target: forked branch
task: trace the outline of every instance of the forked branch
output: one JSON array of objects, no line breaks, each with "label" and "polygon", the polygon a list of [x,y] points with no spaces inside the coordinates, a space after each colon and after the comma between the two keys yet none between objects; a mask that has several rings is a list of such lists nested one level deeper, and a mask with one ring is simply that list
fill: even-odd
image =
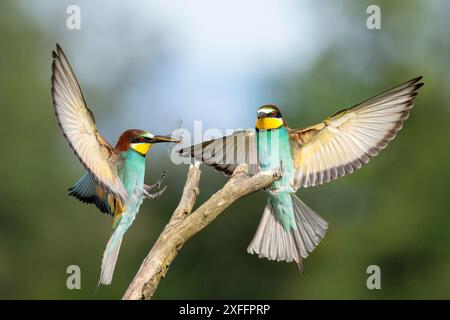
[{"label": "forked branch", "polygon": [[169,267],[185,243],[209,224],[230,205],[235,201],[244,196],[264,188],[280,177],[280,172],[274,171],[260,172],[251,177],[247,175],[248,168],[246,164],[239,165],[225,185],[192,213],[199,191],[200,172],[199,163],[190,166],[181,199],[170,220],[145,259],[123,297],[124,300],[152,299],[160,281],[165,275]]}]

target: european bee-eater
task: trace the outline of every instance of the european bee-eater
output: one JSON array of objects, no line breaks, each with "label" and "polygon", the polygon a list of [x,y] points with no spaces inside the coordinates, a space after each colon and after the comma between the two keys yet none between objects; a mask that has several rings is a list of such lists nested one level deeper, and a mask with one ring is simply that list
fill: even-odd
[{"label": "european bee-eater", "polygon": [[53,53],[52,76],[52,94],[54,109],[58,122],[69,144],[87,171],[79,181],[69,190],[69,194],[82,202],[95,204],[102,212],[113,216],[112,234],[108,242],[102,259],[100,283],[106,285],[111,284],[113,274],[123,236],[134,220],[145,197],[155,198],[164,192],[165,187],[161,188],[161,182],[164,176],[156,183],[150,186],[144,184],[145,166],[145,156],[153,144],[163,142],[180,142],[167,136],[154,135],[146,131],[135,129],[124,131],[113,148],[98,132],[93,114],[86,103],[77,80],[62,49],[57,44],[57,49]]},{"label": "european bee-eater", "polygon": [[250,130],[237,131],[231,135],[185,148],[179,151],[182,156],[194,158],[230,175],[239,163],[249,163],[250,173],[280,168],[283,176],[266,188],[268,199],[261,221],[254,237],[247,251],[271,260],[296,262],[302,272],[302,258],[306,258],[315,248],[324,236],[328,227],[328,223],[300,200],[294,193],[300,188],[318,185],[351,173],[360,168],[381,151],[396,135],[408,117],[418,90],[423,84],[419,82],[422,77],[418,77],[373,97],[352,107],[335,113],[320,123],[303,129],[292,129],[288,127],[278,108],[272,105],[264,105],[257,110],[256,131]]}]

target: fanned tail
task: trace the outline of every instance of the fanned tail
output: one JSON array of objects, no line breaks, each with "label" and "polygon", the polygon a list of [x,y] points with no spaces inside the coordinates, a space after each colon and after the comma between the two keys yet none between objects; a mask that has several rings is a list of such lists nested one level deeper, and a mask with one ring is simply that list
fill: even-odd
[{"label": "fanned tail", "polygon": [[296,227],[287,229],[277,220],[275,209],[270,200],[266,206],[262,218],[255,235],[247,250],[251,254],[256,253],[261,258],[266,258],[270,260],[283,261],[290,262],[295,261],[302,272],[302,258],[306,258],[316,247],[324,236],[328,227],[328,223],[321,217],[301,201],[295,194],[291,194]]},{"label": "fanned tail", "polygon": [[100,277],[99,284],[107,285],[111,284],[114,271],[118,256],[120,249],[122,238],[121,237],[118,241],[114,241],[115,235],[114,232],[109,240],[103,255],[102,263],[101,268],[101,273]]}]

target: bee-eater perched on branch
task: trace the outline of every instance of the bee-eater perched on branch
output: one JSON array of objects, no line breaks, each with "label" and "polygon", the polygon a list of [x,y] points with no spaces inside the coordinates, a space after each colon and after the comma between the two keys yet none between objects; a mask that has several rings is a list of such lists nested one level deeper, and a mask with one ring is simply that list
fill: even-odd
[{"label": "bee-eater perched on branch", "polygon": [[418,77],[358,104],[354,107],[337,112],[320,123],[303,129],[292,129],[288,127],[278,108],[272,105],[261,106],[257,111],[256,130],[243,130],[226,137],[208,141],[180,150],[181,155],[202,161],[227,175],[231,174],[239,163],[248,163],[250,175],[261,170],[282,169],[282,178],[266,188],[268,199],[261,221],[248,251],[270,260],[296,262],[302,272],[302,258],[306,258],[315,248],[324,236],[328,227],[327,222],[301,201],[294,193],[301,187],[307,187],[322,184],[351,173],[360,168],[381,151],[394,137],[408,117],[418,90],[423,84],[419,82],[422,77]]},{"label": "bee-eater perched on branch", "polygon": [[134,220],[145,197],[154,199],[164,192],[166,185],[161,189],[161,183],[164,175],[154,184],[150,186],[144,185],[145,165],[145,156],[153,144],[163,142],[180,142],[167,136],[158,136],[142,130],[135,129],[124,131],[113,148],[97,131],[93,114],[87,106],[77,80],[62,49],[57,44],[57,49],[53,53],[52,76],[52,95],[54,108],[58,123],[71,147],[87,171],[83,177],[69,190],[69,194],[83,202],[95,204],[101,211],[114,217],[113,222],[112,233],[103,256],[101,270],[100,283],[107,285],[111,283],[114,270],[123,236]]}]

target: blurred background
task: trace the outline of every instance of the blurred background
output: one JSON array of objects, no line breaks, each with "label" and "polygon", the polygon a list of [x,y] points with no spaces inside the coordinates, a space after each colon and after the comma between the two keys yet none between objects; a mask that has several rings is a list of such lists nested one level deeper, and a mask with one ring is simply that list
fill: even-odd
[{"label": "blurred background", "polygon": [[[359,299],[450,299],[450,199],[447,192],[450,179],[450,61],[449,1],[438,1],[244,1],[29,1],[3,1],[0,16],[0,80],[2,151],[0,164],[0,299],[116,299],[120,298],[178,203],[188,166],[170,164],[165,147],[155,146],[148,158],[147,184],[153,182],[167,168],[169,188],[158,201],[146,201],[123,243],[112,286],[102,287],[94,294],[99,275],[101,259],[111,228],[111,218],[67,195],[67,189],[85,172],[56,125],[50,94],[51,52],[59,42],[66,52],[78,78],[88,103],[96,116],[99,130],[111,144],[125,128],[141,128],[157,133],[169,133],[182,118],[184,128],[191,130],[195,120],[203,120],[203,129],[216,128],[221,130],[253,127],[256,107],[270,103],[279,105],[291,127],[302,127],[316,123],[333,113],[416,76],[423,75],[425,86],[421,89],[410,118],[391,145],[360,171],[331,183],[297,192],[303,201],[329,221],[329,231],[317,250],[305,260],[305,276],[300,276],[295,264],[270,262],[245,253],[256,229],[265,204],[265,195],[260,191],[236,202],[208,227],[185,245],[161,282],[155,299],[211,299],[218,298],[279,299],[352,298]],[[227,178],[203,166],[199,205],[224,184]],[[366,8],[373,3],[381,7],[381,30],[368,30]],[[381,267],[381,290],[367,290],[367,267],[374,264]],[[66,268],[74,264],[81,267],[81,290],[68,290]],[[69,30],[66,25],[68,5],[78,5],[81,10],[81,30]]]}]

